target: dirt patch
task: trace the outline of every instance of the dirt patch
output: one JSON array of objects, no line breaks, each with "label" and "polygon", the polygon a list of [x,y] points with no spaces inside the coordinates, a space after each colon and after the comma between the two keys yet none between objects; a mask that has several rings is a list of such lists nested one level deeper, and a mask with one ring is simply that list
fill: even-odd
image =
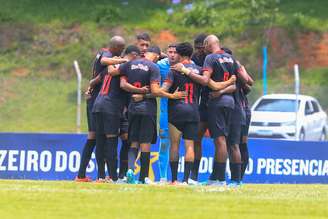
[{"label": "dirt patch", "polygon": [[30,71],[29,70],[29,69],[21,67],[22,68],[17,68],[12,71],[11,74],[12,75],[18,77],[24,77],[28,76]]},{"label": "dirt patch", "polygon": [[162,48],[166,48],[168,45],[168,44],[172,43],[177,42],[177,38],[172,32],[167,30],[164,30],[157,34],[153,37],[152,36],[153,40],[154,43]]}]

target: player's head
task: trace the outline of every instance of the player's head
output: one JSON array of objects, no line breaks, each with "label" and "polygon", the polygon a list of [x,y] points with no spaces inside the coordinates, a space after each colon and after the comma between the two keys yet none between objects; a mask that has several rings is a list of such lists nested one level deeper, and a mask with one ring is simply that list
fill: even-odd
[{"label": "player's head", "polygon": [[173,64],[177,62],[176,46],[176,44],[170,44],[167,49],[167,55],[170,63]]},{"label": "player's head", "polygon": [[230,49],[226,47],[222,47],[221,49],[226,53],[232,55],[232,50],[230,50]]},{"label": "player's head", "polygon": [[200,55],[205,54],[204,45],[204,41],[208,35],[203,33],[200,33],[202,34],[198,34],[195,38],[194,41],[194,45],[195,53],[199,54]]},{"label": "player's head", "polygon": [[192,45],[188,42],[185,42],[177,44],[176,49],[178,61],[181,61],[181,59],[185,59],[186,58],[190,59],[193,53],[193,49]]},{"label": "player's head", "polygon": [[206,37],[204,41],[204,47],[206,52],[209,53],[213,53],[219,50],[220,50],[220,42],[218,37],[214,35],[210,35]]},{"label": "player's head", "polygon": [[115,56],[120,56],[122,53],[124,49],[125,45],[125,41],[123,37],[119,36],[115,36],[111,38],[109,42],[109,49],[111,53]]},{"label": "player's head", "polygon": [[143,34],[138,34],[136,37],[136,45],[139,49],[141,53],[141,56],[145,56],[144,55],[149,47],[151,42],[151,39],[148,33],[141,33]]},{"label": "player's head", "polygon": [[148,48],[145,54],[145,58],[153,62],[157,62],[159,60],[161,53],[161,51],[159,47],[157,46],[152,46]]},{"label": "player's head", "polygon": [[140,51],[138,47],[134,45],[130,45],[125,49],[124,54],[125,58],[126,58],[131,61],[132,60],[133,60],[139,57],[140,55]]}]

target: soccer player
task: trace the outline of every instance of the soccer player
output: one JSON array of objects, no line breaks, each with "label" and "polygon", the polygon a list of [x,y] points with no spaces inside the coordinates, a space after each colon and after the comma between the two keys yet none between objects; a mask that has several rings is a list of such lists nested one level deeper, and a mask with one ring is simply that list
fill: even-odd
[{"label": "soccer player", "polygon": [[[160,182],[164,183],[167,182],[167,172],[169,160],[169,151],[170,145],[168,129],[168,114],[167,110],[168,106],[168,102],[167,98],[164,98],[164,97],[160,99],[160,130],[159,137],[160,135],[159,152],[159,164]],[[168,58],[165,58],[157,62],[158,67],[159,66],[161,78],[161,85],[163,85],[164,81],[167,77],[167,75],[170,69],[170,65],[176,64],[176,45],[174,44],[170,44],[167,49],[167,54]]]},{"label": "soccer player", "polygon": [[[198,137],[195,143],[194,149],[195,153],[195,159],[194,164],[192,170],[191,179],[195,181],[198,181],[198,177],[200,161],[202,157],[202,139],[208,127],[207,122],[207,105],[208,93],[206,87],[204,86],[201,90],[201,94],[199,110],[200,114],[200,120],[198,130]],[[193,62],[197,65],[201,67],[203,67],[204,61],[206,57],[206,53],[204,47],[204,41],[207,36],[206,34],[200,34],[198,35],[197,35],[194,41],[194,45],[195,51],[191,58]]]},{"label": "soccer player", "polygon": [[[147,183],[148,178],[150,155],[150,144],[156,142],[157,134],[157,126],[156,122],[157,110],[157,103],[155,97],[151,98],[146,98],[140,101],[135,101],[131,99],[129,104],[128,111],[129,128],[128,134],[131,145],[128,156],[129,161],[128,164],[128,171],[127,173],[128,183],[134,183],[134,165],[138,151],[139,144],[141,149],[141,154],[140,158],[141,166],[139,181],[142,183]],[[160,55],[160,49],[157,47],[150,47],[144,55],[144,58],[134,60],[120,66],[119,71],[122,76],[121,79],[121,88],[130,93],[131,94],[146,94],[153,91],[151,87],[154,84],[158,84],[160,81],[160,75],[158,66],[153,62],[157,62]]]},{"label": "soccer player", "polygon": [[145,53],[146,53],[149,47],[151,42],[151,39],[149,35],[150,34],[144,33],[140,34],[139,33],[136,37],[136,45],[139,49],[141,54],[141,57],[145,57]]},{"label": "soccer player", "polygon": [[241,130],[241,136],[239,148],[240,148],[241,158],[241,163],[242,161],[241,168],[241,184],[249,161],[249,155],[247,143],[248,141],[248,133],[251,117],[251,111],[250,109],[248,100],[247,95],[251,90],[251,86],[252,86],[254,82],[250,75],[248,73],[245,67],[238,62],[238,63],[240,67],[240,71],[247,79],[240,89],[240,96],[243,109],[245,113],[245,117],[246,119],[244,124],[242,125]]},{"label": "soccer player", "polygon": [[185,153],[184,172],[183,183],[195,184],[196,183],[189,178],[194,162],[194,142],[197,138],[198,134],[199,112],[198,107],[200,88],[201,85],[206,86],[209,80],[209,74],[202,74],[201,68],[193,63],[192,63],[191,58],[193,51],[192,45],[186,42],[178,44],[176,48],[178,64],[172,66],[167,78],[163,86],[166,90],[169,89],[170,93],[177,90],[183,91],[187,94],[184,99],[169,99],[168,104],[168,111],[169,129],[171,145],[170,152],[170,164],[172,176],[172,184],[177,184],[177,177],[179,157],[179,148],[181,135],[184,140],[185,146]]},{"label": "soccer player", "polygon": [[[96,121],[95,116],[92,112],[92,108],[101,88],[102,84],[103,77],[107,74],[107,67],[108,63],[116,63],[115,58],[112,58],[112,54],[109,50],[109,48],[102,48],[97,54],[93,63],[93,71],[92,69],[93,74],[88,89],[86,93],[87,110],[88,132],[88,138],[86,143],[84,146],[81,159],[78,175],[75,180],[79,182],[89,182],[92,180],[88,177],[86,177],[86,169],[91,158],[92,153],[96,145]],[[109,44],[120,39],[116,36],[111,39]],[[113,48],[110,49],[113,50]]]},{"label": "soccer player", "polygon": [[[110,177],[113,181],[117,181],[117,148],[121,114],[126,100],[124,92],[120,88],[120,80],[119,76],[114,75],[108,72],[104,77],[101,89],[95,101],[92,111],[95,115],[96,119],[96,139],[97,143],[96,150],[96,157],[98,168],[98,182],[105,182],[105,166],[103,161],[105,160],[109,162],[109,167]],[[100,62],[106,66],[120,64],[128,61],[127,59],[121,58],[112,58],[115,56],[120,56],[125,46],[125,40],[119,36],[115,36],[110,41],[108,52],[110,53],[107,57],[103,57]]]},{"label": "soccer player", "polygon": [[[128,113],[127,111],[128,101],[127,101],[120,119],[120,137],[122,141],[121,150],[120,148],[119,177],[118,175],[120,183],[121,182],[125,182],[125,177],[128,167],[128,151],[130,146],[130,142],[128,140],[128,119],[127,115]],[[137,46],[133,45],[130,45],[125,49],[124,54],[124,58],[125,58],[129,61],[139,58],[140,54],[140,51]],[[109,71],[113,74],[118,74],[118,70],[119,66],[117,65],[115,66],[109,66]]]},{"label": "soccer player", "polygon": [[226,140],[229,134],[229,130],[232,110],[234,109],[235,102],[232,94],[235,90],[235,76],[239,68],[236,62],[232,57],[232,56],[221,50],[219,39],[214,35],[209,35],[205,40],[205,50],[209,52],[210,54],[206,56],[204,64],[204,73],[207,73],[211,75],[211,79],[209,83],[210,91],[222,90],[226,88],[226,85],[223,86],[222,82],[231,80],[231,89],[225,93],[216,98],[208,99],[208,124],[211,136],[213,138],[215,147],[215,155],[213,171],[210,177],[210,182],[216,181],[216,185],[222,186],[226,185],[225,178],[226,161],[228,156],[228,149]]}]

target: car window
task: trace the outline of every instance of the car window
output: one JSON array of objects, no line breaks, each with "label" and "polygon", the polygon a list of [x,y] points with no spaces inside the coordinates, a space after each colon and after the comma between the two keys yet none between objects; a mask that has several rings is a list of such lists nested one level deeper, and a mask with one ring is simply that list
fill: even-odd
[{"label": "car window", "polygon": [[[275,112],[295,112],[295,108],[296,100],[284,99],[262,99],[255,108],[254,110],[256,111]],[[300,105],[300,101],[298,101],[298,108]]]},{"label": "car window", "polygon": [[307,101],[305,106],[305,110],[304,114],[307,115],[309,115],[313,113],[313,109],[311,103],[308,101]]},{"label": "car window", "polygon": [[311,101],[313,109],[314,114],[315,113],[319,112],[319,107],[317,103],[318,102],[312,101]]}]

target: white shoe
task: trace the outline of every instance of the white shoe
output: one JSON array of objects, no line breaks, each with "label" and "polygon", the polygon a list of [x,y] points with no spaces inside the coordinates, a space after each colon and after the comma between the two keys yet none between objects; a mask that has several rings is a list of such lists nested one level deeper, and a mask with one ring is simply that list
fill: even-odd
[{"label": "white shoe", "polygon": [[144,181],[145,183],[143,184],[151,185],[155,184],[154,183],[150,178],[146,177]]},{"label": "white shoe", "polygon": [[167,179],[165,178],[161,178],[159,182],[158,181],[158,185],[167,185],[168,183]]},{"label": "white shoe", "polygon": [[194,180],[189,178],[188,180],[188,184],[191,185],[199,185],[199,183],[198,182]]},{"label": "white shoe", "polygon": [[225,187],[226,185],[226,181],[217,181],[213,184],[216,186],[218,186]]},{"label": "white shoe", "polygon": [[126,184],[127,182],[127,181],[126,177],[122,178],[118,178],[117,183],[118,184]]}]

